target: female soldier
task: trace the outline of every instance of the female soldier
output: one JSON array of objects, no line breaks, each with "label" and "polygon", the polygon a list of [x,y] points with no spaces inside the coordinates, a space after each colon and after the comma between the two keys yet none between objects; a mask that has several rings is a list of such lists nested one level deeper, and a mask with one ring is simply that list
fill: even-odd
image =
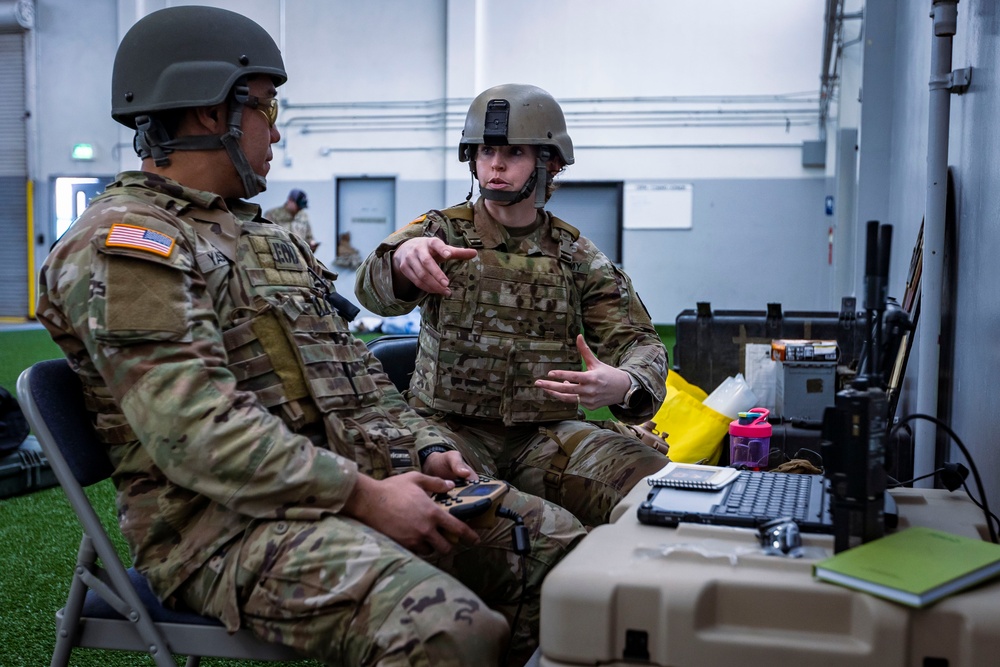
[{"label": "female soldier", "polygon": [[384,241],[359,268],[356,295],[367,308],[384,316],[401,315],[420,305],[422,321],[417,366],[411,384],[411,404],[450,428],[467,460],[482,473],[500,477],[526,491],[545,496],[569,509],[587,526],[606,522],[612,508],[639,479],[660,469],[668,460],[660,453],[621,431],[585,421],[580,406],[592,410],[606,406],[621,421],[637,423],[650,419],[664,398],[667,354],[628,276],[576,229],[543,209],[553,189],[552,178],[575,159],[560,106],[548,92],[531,85],[507,84],[483,91],[469,107],[458,158],[469,163],[473,178],[479,181],[480,198],[443,211],[430,211]]}]

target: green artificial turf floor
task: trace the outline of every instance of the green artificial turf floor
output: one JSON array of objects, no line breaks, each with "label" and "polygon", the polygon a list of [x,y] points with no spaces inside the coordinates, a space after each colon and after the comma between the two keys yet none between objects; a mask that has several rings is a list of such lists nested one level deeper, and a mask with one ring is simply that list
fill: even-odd
[{"label": "green artificial turf floor", "polygon": [[[55,641],[55,611],[64,604],[81,534],[80,528],[61,489],[53,487],[0,500],[0,562],[3,566],[0,576],[0,624],[3,639],[0,643],[0,667],[35,667],[48,664]],[[0,330],[0,385],[14,394],[17,377],[21,371],[37,361],[61,356],[61,352],[42,328]],[[71,658],[70,667],[131,667],[154,664],[146,654],[75,649]],[[114,509],[114,490],[109,480],[87,488],[88,497],[100,513],[110,535],[119,541],[119,550],[127,564],[127,550],[118,532]],[[241,666],[246,667],[269,664],[264,663],[204,658],[203,667]],[[657,327],[669,352],[673,351],[673,327]],[[607,409],[590,414],[596,418],[610,418]],[[311,660],[294,664],[311,667],[318,664]]]}]

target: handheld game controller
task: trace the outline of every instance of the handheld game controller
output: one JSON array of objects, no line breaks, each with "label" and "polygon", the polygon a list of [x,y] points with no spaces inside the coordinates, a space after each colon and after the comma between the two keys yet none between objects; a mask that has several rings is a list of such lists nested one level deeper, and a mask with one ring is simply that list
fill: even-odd
[{"label": "handheld game controller", "polygon": [[463,479],[455,481],[456,486],[449,492],[436,494],[434,500],[455,517],[467,522],[474,527],[490,527],[494,522],[497,514],[493,508],[498,506],[509,490],[509,486],[506,482],[493,479],[480,475],[479,481],[471,482]]}]

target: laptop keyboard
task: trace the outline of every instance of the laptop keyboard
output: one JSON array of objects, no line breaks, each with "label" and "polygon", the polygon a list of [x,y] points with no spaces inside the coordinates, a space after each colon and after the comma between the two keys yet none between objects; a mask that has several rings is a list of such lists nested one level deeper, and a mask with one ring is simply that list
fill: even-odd
[{"label": "laptop keyboard", "polygon": [[745,471],[733,482],[733,488],[724,505],[718,508],[716,514],[773,518],[789,516],[797,520],[806,520],[809,497],[813,481],[810,475],[775,473],[765,473]]}]

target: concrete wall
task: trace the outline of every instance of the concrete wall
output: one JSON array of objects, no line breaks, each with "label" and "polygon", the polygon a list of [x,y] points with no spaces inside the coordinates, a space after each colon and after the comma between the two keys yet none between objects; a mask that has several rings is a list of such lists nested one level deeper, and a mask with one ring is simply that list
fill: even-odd
[{"label": "concrete wall", "polygon": [[[1000,7],[992,0],[960,0],[951,69],[973,67],[972,84],[964,94],[951,96],[948,163],[954,186],[954,205],[948,222],[955,245],[945,251],[946,282],[941,286],[942,309],[941,402],[939,414],[969,449],[981,473],[994,512],[1000,501],[997,473],[1000,468],[1000,452],[993,444],[1000,421],[993,407],[1000,367],[1000,348],[996,343],[996,327],[1000,317],[1000,293],[996,289],[995,266],[1000,244],[1000,134],[996,111],[1000,106],[1000,84],[995,66],[1000,48]],[[876,42],[890,28],[893,34],[886,51],[873,54],[866,49],[864,80],[884,87],[876,96],[877,115],[861,114],[859,192],[868,189],[870,196],[859,197],[859,220],[865,220],[869,211],[880,211],[877,218],[895,226],[890,285],[898,289],[904,284],[912,250],[924,215],[927,191],[928,109],[932,31],[931,2],[894,1],[868,3],[866,28]],[[906,371],[900,414],[912,413],[922,373],[915,360],[919,334]],[[938,459],[968,462],[942,432],[943,447]],[[866,85],[861,108],[869,104],[871,85]],[[978,494],[970,476],[969,486]]]}]

